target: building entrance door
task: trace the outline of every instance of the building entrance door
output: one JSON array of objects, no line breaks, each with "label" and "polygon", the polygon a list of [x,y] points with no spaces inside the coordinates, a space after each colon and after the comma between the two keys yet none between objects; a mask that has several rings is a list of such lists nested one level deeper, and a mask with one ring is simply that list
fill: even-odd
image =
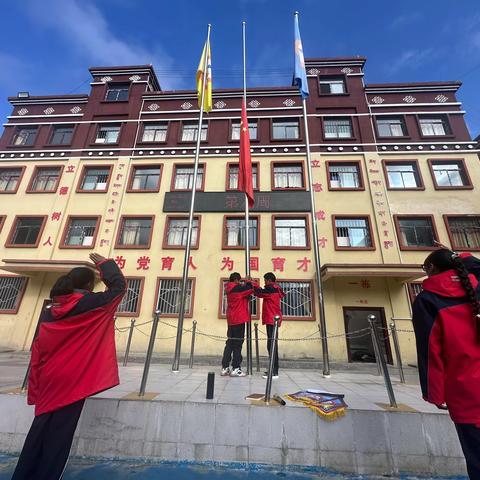
[{"label": "building entrance door", "polygon": [[345,327],[346,334],[349,334],[346,338],[348,357],[349,362],[374,363],[376,360],[370,330],[365,330],[356,334],[353,332],[369,328],[368,315],[375,315],[377,321],[377,325],[379,336],[382,340],[381,347],[388,363],[392,364],[392,357],[384,309],[382,308],[356,307],[343,307]]}]

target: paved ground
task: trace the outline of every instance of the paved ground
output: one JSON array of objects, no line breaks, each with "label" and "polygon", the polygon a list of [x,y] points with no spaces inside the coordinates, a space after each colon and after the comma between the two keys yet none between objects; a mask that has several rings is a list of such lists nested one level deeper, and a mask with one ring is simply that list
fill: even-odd
[{"label": "paved ground", "polygon": [[[183,365],[179,373],[173,373],[169,364],[151,364],[146,393],[155,393],[153,400],[166,400],[237,404],[249,404],[245,397],[252,393],[261,393],[265,391],[265,381],[257,371],[250,377],[240,378],[220,377],[219,370],[209,366],[194,366],[193,370]],[[358,365],[353,372],[348,369],[348,365],[333,366],[331,378],[326,379],[318,370],[281,369],[279,380],[273,380],[272,393],[282,395],[309,388],[320,389],[331,392],[345,394],[345,400],[350,408],[365,410],[383,410],[377,403],[388,403],[388,397],[383,378],[377,375],[375,366],[365,365],[364,372],[358,370]],[[416,369],[406,368],[407,384],[401,384],[392,366],[392,380],[397,401],[421,412],[441,413],[438,409],[422,400],[418,383]],[[5,352],[0,354],[0,389],[4,391],[20,385],[24,376],[28,360],[28,355]],[[138,391],[144,366],[138,363],[132,363],[125,367],[120,367],[120,385],[97,396],[104,398],[121,398]],[[215,370],[215,394],[213,400],[205,400],[207,373]]]}]

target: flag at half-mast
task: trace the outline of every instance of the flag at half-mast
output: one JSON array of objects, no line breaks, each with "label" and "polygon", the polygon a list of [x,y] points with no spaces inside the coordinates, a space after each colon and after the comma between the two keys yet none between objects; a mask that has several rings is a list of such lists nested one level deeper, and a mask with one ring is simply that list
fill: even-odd
[{"label": "flag at half-mast", "polygon": [[[203,94],[205,94],[204,105],[204,111],[209,113],[212,109],[212,80],[211,57],[210,42],[207,40],[204,46],[200,61],[198,67],[196,77],[196,82],[198,97],[198,103],[200,109],[201,107]],[[204,83],[204,69],[206,67],[205,86]]]},{"label": "flag at half-mast", "polygon": [[293,81],[292,85],[298,87],[302,98],[306,99],[309,95],[309,92],[307,80],[305,65],[302,42],[300,35],[298,20],[298,15],[295,15],[294,20],[294,48],[295,64]]},{"label": "flag at half-mast", "polygon": [[249,208],[252,208],[254,204],[253,181],[250,144],[249,129],[247,117],[245,101],[243,99],[242,104],[242,110],[240,128],[240,146],[239,165],[238,186],[238,190],[244,192],[247,196]]}]

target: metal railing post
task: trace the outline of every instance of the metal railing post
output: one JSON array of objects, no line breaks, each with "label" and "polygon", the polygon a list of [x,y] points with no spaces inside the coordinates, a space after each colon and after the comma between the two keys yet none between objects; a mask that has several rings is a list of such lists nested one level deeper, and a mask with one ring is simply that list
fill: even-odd
[{"label": "metal railing post", "polygon": [[135,324],[136,319],[131,319],[131,323],[129,331],[125,353],[123,362],[123,366],[127,366],[129,355],[130,348]]},{"label": "metal railing post", "polygon": [[259,372],[260,370],[259,348],[259,344],[258,327],[258,323],[256,322],[255,321],[254,326],[255,343],[256,357],[256,371]]},{"label": "metal railing post", "polygon": [[144,396],[152,356],[158,324],[160,311],[156,310],[153,318],[152,327],[146,355],[145,363],[142,378],[138,397],[139,396]]},{"label": "metal railing post", "polygon": [[272,379],[273,373],[274,360],[276,353],[276,347],[278,336],[278,325],[280,318],[277,314],[274,318],[274,323],[273,336],[271,339],[272,342],[270,351],[269,368],[267,374],[267,378],[265,394],[265,402],[268,403],[270,402],[271,394]]},{"label": "metal railing post", "polygon": [[381,348],[380,338],[379,337],[375,322],[376,318],[375,315],[368,315],[368,321],[370,325],[371,332],[373,344],[376,345],[376,349],[379,354],[377,361],[381,364],[381,368],[383,375],[385,384],[389,398],[390,406],[394,408],[398,408],[389,373],[387,364]]},{"label": "metal railing post", "polygon": [[393,342],[398,370],[401,383],[406,383],[404,374],[403,370],[403,366],[401,356],[400,348],[396,326],[394,322],[390,322],[390,326]]},{"label": "metal railing post", "polygon": [[382,366],[380,360],[380,355],[381,355],[377,345],[373,337],[373,334],[371,329],[372,341],[373,347],[374,349],[375,361],[377,368],[377,375],[381,376],[382,374]]},{"label": "metal railing post", "polygon": [[31,365],[30,360],[23,380],[21,388],[21,391],[24,392],[27,390],[28,383],[30,371]]},{"label": "metal railing post", "polygon": [[195,339],[196,335],[196,331],[197,321],[193,319],[192,330],[191,347],[190,351],[189,368],[193,368],[194,358]]}]

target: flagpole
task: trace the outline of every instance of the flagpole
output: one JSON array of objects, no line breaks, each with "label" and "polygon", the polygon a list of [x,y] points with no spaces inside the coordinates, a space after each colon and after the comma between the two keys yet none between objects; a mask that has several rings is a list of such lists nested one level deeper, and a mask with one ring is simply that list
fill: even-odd
[{"label": "flagpole", "polygon": [[[318,232],[315,214],[316,210],[315,205],[314,192],[312,186],[312,180],[311,151],[310,146],[308,124],[306,102],[306,98],[302,97],[303,115],[306,147],[308,180],[309,185],[310,199],[312,231],[314,251],[316,275],[317,291],[319,307],[320,324],[323,361],[323,375],[327,377],[330,376],[330,367],[325,316],[324,299],[321,275],[321,261],[318,240]],[[298,12],[294,12],[294,16],[298,18]]]},{"label": "flagpole", "polygon": [[[249,233],[249,206],[247,194],[245,192],[245,264],[246,278],[250,277],[250,256]],[[252,375],[253,373],[252,340],[251,315],[251,304],[249,300],[248,308],[249,314],[249,320],[246,327],[247,347],[247,374]],[[243,63],[243,100],[245,103],[245,110],[246,108],[246,98],[247,100],[246,91],[246,22],[242,21],[242,41]]]},{"label": "flagpole", "polygon": [[205,46],[205,55],[203,69],[202,91],[197,137],[193,178],[193,182],[191,194],[191,199],[184,259],[179,312],[174,358],[172,366],[172,372],[179,372],[181,348],[185,310],[189,264],[191,245],[192,232],[194,208],[200,149],[201,135],[204,110],[204,106],[206,93],[206,84],[208,65],[208,51],[211,28],[211,24],[208,24],[207,35],[207,40]]}]

